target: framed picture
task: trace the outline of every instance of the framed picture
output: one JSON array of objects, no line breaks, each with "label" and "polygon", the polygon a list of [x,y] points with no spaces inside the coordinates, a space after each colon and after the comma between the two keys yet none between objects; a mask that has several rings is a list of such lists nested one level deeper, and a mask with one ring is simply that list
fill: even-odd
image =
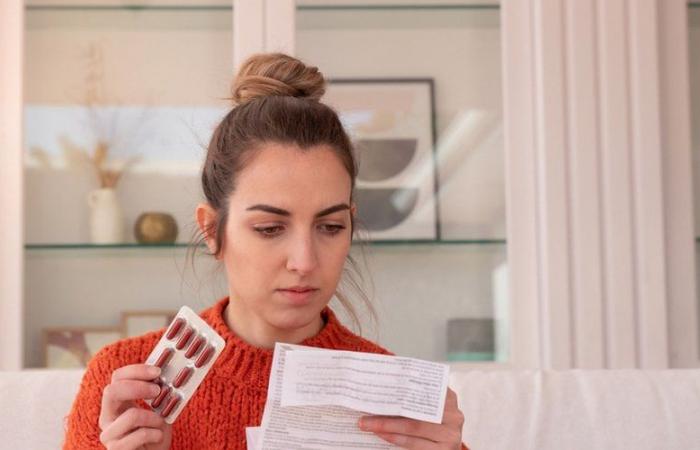
[{"label": "framed picture", "polygon": [[331,79],[322,101],[335,109],[354,143],[358,158],[359,170],[356,191],[359,225],[369,231],[369,240],[434,240],[440,237],[437,200],[438,184],[435,151],[434,80],[427,78],[411,79]]},{"label": "framed picture", "polygon": [[121,329],[105,328],[47,328],[43,330],[44,350],[44,366],[48,368],[76,368],[85,367],[90,359],[103,347],[122,338],[122,333]]},{"label": "framed picture", "polygon": [[124,337],[132,337],[137,336],[166,327],[173,319],[178,311],[166,310],[153,310],[151,311],[126,311],[122,312],[122,329]]}]

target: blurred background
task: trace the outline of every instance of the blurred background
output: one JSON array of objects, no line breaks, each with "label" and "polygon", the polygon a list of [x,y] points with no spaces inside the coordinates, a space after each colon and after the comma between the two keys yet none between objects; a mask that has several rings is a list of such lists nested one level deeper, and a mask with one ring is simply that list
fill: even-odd
[{"label": "blurred background", "polygon": [[362,263],[363,286],[378,311],[377,325],[363,317],[362,334],[399,354],[481,368],[516,367],[700,367],[700,318],[695,266],[700,190],[700,2],[638,0],[464,1],[178,0],[30,0],[6,2],[0,22],[6,21],[0,56],[21,64],[2,70],[2,198],[6,215],[0,223],[2,342],[0,368],[79,367],[105,343],[164,326],[182,304],[200,311],[228,293],[223,271],[199,248],[191,265],[186,257],[195,232],[194,209],[203,198],[198,175],[213,128],[229,109],[230,84],[240,61],[259,51],[284,51],[320,68],[330,83],[324,100],[338,110],[363,160],[358,183],[359,214],[367,231],[356,240],[351,251]]}]

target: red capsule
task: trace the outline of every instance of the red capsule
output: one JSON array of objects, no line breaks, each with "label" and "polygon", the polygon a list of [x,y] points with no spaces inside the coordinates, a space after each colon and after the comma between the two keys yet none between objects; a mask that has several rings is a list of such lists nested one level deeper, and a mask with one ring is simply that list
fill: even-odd
[{"label": "red capsule", "polygon": [[159,407],[166,398],[172,389],[167,385],[163,385],[162,384],[160,393],[158,394],[152,402],[151,405],[154,409]]},{"label": "red capsule", "polygon": [[181,400],[180,396],[176,395],[173,395],[160,413],[162,417],[167,418],[177,406]]},{"label": "red capsule", "polygon": [[174,352],[171,348],[164,348],[154,365],[162,369],[165,364],[169,361]]},{"label": "red capsule", "polygon": [[204,343],[206,339],[202,336],[197,336],[190,346],[185,354],[185,358],[190,358],[194,356],[200,349]]},{"label": "red capsule", "polygon": [[172,384],[175,388],[179,388],[186,383],[189,378],[193,372],[193,369],[190,367],[183,367],[174,379]]},{"label": "red capsule", "polygon": [[182,318],[177,318],[172,324],[170,328],[167,332],[166,337],[169,341],[173,339],[177,336],[185,322],[186,321]]},{"label": "red capsule", "polygon": [[195,368],[199,368],[205,365],[209,360],[214,353],[214,347],[210,346],[207,346],[202,352],[197,359],[195,363]]},{"label": "red capsule", "polygon": [[177,350],[182,350],[187,344],[192,336],[194,332],[194,329],[190,327],[185,330],[182,335],[178,341],[176,345]]}]

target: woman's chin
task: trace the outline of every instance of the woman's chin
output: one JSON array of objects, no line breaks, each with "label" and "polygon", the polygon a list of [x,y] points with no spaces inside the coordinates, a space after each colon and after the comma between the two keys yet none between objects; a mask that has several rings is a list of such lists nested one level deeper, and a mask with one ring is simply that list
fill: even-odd
[{"label": "woman's chin", "polygon": [[[274,317],[271,317],[270,323],[275,327],[286,332],[292,333],[299,330],[307,328],[311,330],[322,326],[323,322],[321,319],[321,312],[326,304],[319,305],[315,303],[310,303],[302,307],[298,306],[283,308],[274,311]],[[319,331],[320,329],[314,331]]]}]

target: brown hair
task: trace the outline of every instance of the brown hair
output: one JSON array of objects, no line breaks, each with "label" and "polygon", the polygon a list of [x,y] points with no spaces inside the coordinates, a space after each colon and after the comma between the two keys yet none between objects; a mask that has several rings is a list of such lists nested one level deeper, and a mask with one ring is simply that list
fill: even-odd
[{"label": "brown hair", "polygon": [[[303,151],[319,145],[326,145],[333,149],[351,178],[351,203],[353,196],[358,167],[352,144],[335,111],[319,101],[325,92],[325,79],[317,67],[308,66],[296,58],[280,53],[254,54],[244,62],[232,84],[233,109],[225,116],[215,129],[209,144],[201,176],[203,191],[207,201],[216,212],[216,220],[202,235],[197,231],[194,249],[200,246],[209,235],[216,241],[215,251],[208,254],[219,258],[225,245],[225,232],[228,215],[228,200],[235,188],[238,175],[254,157],[257,149],[266,143],[293,144]],[[354,277],[361,275],[357,262],[348,254],[344,280],[358,292],[369,313],[372,320],[376,322],[376,314],[368,297],[363,291],[360,284]],[[345,294],[336,289],[336,296],[359,329],[360,324],[358,314]],[[357,224],[351,215],[351,236],[355,235]]]}]

